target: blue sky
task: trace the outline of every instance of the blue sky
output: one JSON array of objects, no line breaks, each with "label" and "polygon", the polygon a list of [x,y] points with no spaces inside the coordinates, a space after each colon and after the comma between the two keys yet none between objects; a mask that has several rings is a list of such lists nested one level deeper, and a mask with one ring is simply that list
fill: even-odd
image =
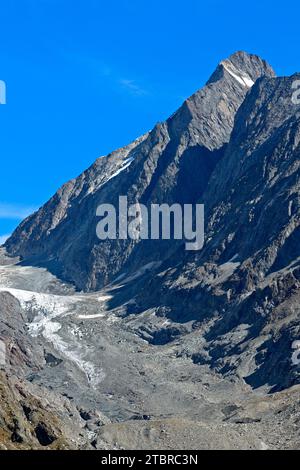
[{"label": "blue sky", "polygon": [[279,75],[288,75],[300,70],[299,53],[299,2],[288,0],[284,2],[252,0],[248,2],[213,0],[205,2],[197,0],[155,0],[149,1],[137,0],[10,0],[0,3],[0,80],[5,81],[7,88],[7,105],[0,105],[0,153],[1,157],[0,202],[0,237],[10,233],[23,217],[46,201],[64,182],[77,175],[99,156],[127,143],[151,128],[158,121],[163,120],[179,107],[183,100],[204,84],[220,60],[237,50],[244,50],[261,55],[271,63]]}]

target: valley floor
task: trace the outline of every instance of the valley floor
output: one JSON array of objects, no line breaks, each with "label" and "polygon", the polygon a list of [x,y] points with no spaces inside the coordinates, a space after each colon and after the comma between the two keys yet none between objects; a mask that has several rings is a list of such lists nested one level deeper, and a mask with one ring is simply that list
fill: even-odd
[{"label": "valley floor", "polygon": [[[189,345],[201,340],[197,330],[166,344],[151,344],[147,339],[147,327],[162,327],[168,320],[159,317],[150,309],[139,315],[125,315],[122,307],[112,308],[114,295],[123,287],[122,280],[97,293],[89,294],[75,292],[72,287],[61,282],[44,269],[19,265],[16,260],[8,259],[2,249],[0,257],[0,338],[7,346],[7,363],[2,369],[0,382],[2,397],[0,408],[0,448],[36,448],[48,446],[53,448],[140,449],[267,449],[300,448],[299,424],[300,412],[298,401],[300,386],[272,395],[263,390],[253,391],[240,377],[219,375],[206,365],[194,364],[189,354]],[[40,439],[40,424],[52,429],[45,434],[53,436],[47,440]],[[36,418],[26,416],[27,407]],[[26,365],[22,364],[22,354],[26,355]],[[24,322],[24,330],[19,330],[20,322]],[[16,299],[20,309],[20,314],[14,303]],[[15,429],[11,431],[11,422],[15,423]]]}]

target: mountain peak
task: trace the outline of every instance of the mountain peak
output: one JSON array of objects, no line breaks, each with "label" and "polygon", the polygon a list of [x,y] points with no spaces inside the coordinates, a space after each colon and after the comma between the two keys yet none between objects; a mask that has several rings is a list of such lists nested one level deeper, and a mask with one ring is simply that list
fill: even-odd
[{"label": "mountain peak", "polygon": [[254,54],[250,54],[243,51],[237,51],[226,59],[222,60],[213,74],[207,83],[210,84],[215,82],[225,77],[233,79],[245,88],[251,88],[257,79],[263,76],[275,77],[276,75],[273,69],[265,60]]}]

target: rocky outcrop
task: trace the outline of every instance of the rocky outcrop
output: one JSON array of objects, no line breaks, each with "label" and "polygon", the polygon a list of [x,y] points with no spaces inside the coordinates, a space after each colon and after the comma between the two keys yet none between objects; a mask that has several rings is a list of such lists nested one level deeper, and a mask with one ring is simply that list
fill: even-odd
[{"label": "rocky outcrop", "polygon": [[52,393],[46,388],[42,389],[34,386],[27,381],[14,377],[9,376],[0,370],[0,397],[1,401],[0,416],[0,450],[26,450],[30,449],[35,450],[49,449],[56,450],[80,449],[90,448],[81,431],[82,425],[78,411],[71,405],[69,401]]}]

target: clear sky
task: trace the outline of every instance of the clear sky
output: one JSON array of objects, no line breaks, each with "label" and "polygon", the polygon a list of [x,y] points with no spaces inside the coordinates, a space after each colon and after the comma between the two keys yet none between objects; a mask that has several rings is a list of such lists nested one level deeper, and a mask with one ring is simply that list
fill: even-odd
[{"label": "clear sky", "polygon": [[183,100],[203,85],[219,61],[237,50],[244,50],[260,55],[271,63],[279,75],[288,75],[300,70],[299,20],[300,16],[299,0],[281,2],[272,0],[231,1],[215,0],[208,1],[192,0],[9,0],[0,2],[0,80],[5,81],[7,88],[7,105],[0,105],[0,153],[1,157],[0,202],[0,237],[11,232],[23,216],[46,201],[64,182],[77,175],[99,156],[127,143],[151,128],[158,121],[163,120],[179,107]]}]

